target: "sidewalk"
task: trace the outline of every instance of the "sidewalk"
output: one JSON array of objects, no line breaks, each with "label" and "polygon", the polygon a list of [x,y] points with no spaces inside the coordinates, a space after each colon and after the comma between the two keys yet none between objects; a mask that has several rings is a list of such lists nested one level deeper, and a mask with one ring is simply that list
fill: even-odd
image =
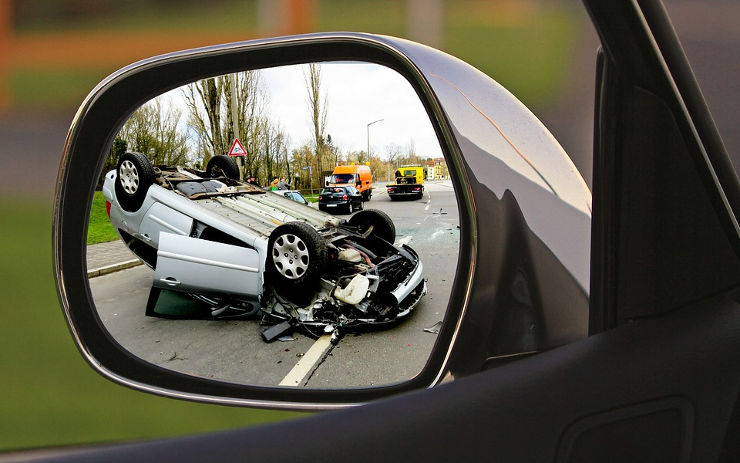
[{"label": "sidewalk", "polygon": [[96,244],[87,246],[87,255],[88,277],[92,278],[139,265],[143,263],[119,240],[109,242]]}]

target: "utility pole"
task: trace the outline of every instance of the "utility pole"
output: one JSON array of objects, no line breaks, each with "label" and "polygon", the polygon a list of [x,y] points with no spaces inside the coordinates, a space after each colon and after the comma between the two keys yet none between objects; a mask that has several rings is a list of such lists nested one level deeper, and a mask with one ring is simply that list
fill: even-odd
[{"label": "utility pole", "polygon": [[367,151],[368,161],[371,157],[370,152],[370,145],[369,130],[370,126],[376,123],[383,121],[385,119],[379,119],[374,121],[367,124]]}]

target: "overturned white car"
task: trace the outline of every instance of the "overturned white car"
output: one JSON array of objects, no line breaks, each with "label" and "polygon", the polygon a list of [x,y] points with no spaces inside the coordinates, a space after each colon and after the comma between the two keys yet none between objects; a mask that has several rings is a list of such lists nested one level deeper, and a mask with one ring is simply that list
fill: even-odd
[{"label": "overturned white car", "polygon": [[153,166],[143,154],[129,152],[121,156],[117,168],[106,174],[103,191],[109,206],[111,222],[127,246],[154,271],[153,289],[147,309],[149,315],[160,291],[177,291],[209,305],[213,317],[238,314],[264,317],[269,323],[278,325],[262,334],[270,341],[290,327],[301,325],[311,332],[334,332],[362,325],[390,323],[408,315],[426,292],[422,262],[408,245],[395,246],[395,225],[384,212],[369,209],[357,212],[347,221],[237,180],[238,170],[234,161],[226,156],[213,156],[204,171],[179,167]]}]

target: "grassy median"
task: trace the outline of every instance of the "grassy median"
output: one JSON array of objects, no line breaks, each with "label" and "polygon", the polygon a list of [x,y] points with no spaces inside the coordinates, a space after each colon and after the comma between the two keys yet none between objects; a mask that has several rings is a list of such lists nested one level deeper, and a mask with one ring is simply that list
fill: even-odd
[{"label": "grassy median", "polygon": [[112,226],[106,210],[106,201],[101,191],[96,191],[93,200],[88,227],[87,243],[88,245],[112,241],[117,239],[118,235]]},{"label": "grassy median", "polygon": [[3,373],[3,384],[0,402],[0,450],[96,442],[119,441],[170,436],[226,429],[297,417],[301,414],[200,404],[157,397],[118,386],[95,373],[85,362],[75,346],[66,325],[55,290],[51,258],[51,207],[49,203],[20,200],[0,200],[0,215],[4,219],[0,246],[0,290],[3,296],[0,330],[0,369]]}]

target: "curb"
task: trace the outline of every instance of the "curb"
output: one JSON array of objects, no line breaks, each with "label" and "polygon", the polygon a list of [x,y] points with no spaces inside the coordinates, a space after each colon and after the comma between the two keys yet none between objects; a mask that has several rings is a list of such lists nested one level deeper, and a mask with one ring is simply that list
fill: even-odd
[{"label": "curb", "polygon": [[97,268],[96,269],[88,270],[87,274],[88,278],[92,278],[105,275],[119,271],[137,266],[142,265],[142,262],[138,259],[134,259],[122,262]]}]

